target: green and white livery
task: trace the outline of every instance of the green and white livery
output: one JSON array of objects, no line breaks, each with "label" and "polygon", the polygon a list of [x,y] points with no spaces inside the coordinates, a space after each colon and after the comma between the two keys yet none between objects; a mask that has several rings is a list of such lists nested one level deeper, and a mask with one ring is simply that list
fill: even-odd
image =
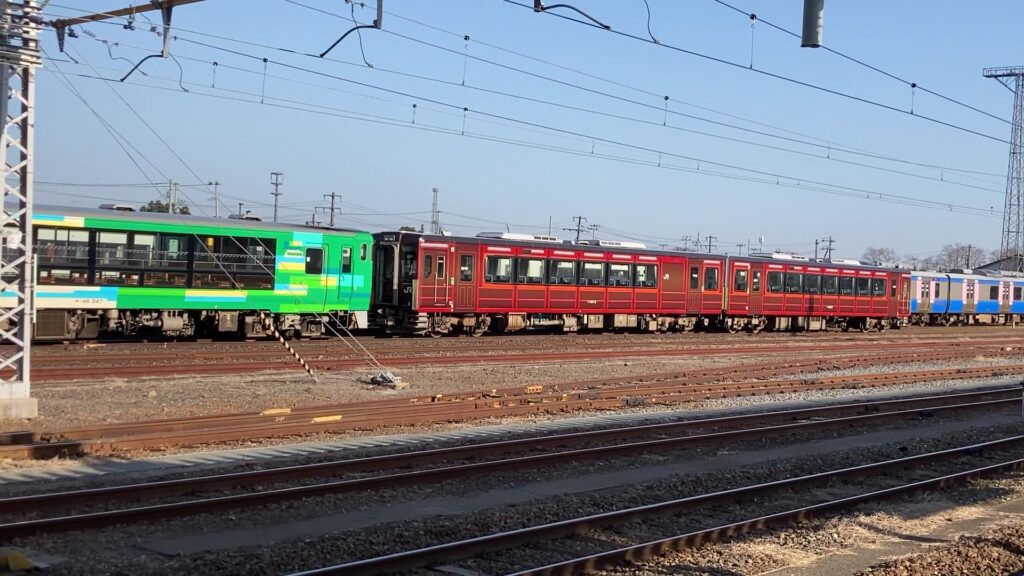
[{"label": "green and white livery", "polygon": [[[93,338],[102,334],[135,334],[149,331],[181,336],[235,333],[244,336],[262,335],[270,322],[282,333],[298,336],[320,336],[326,322],[347,328],[366,327],[372,267],[372,236],[364,231],[268,223],[247,219],[215,219],[173,214],[36,206],[33,221],[35,241],[35,337],[42,339]],[[0,294],[0,299],[11,298],[12,294]]]}]

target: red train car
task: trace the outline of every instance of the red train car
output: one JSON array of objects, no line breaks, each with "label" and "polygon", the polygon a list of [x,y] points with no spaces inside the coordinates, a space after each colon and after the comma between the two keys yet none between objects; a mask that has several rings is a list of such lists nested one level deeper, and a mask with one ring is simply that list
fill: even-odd
[{"label": "red train car", "polygon": [[413,232],[390,232],[375,234],[375,273],[371,323],[389,332],[440,335],[455,332],[479,335],[487,331],[503,332],[545,327],[566,331],[616,329],[660,331],[718,328],[730,330],[822,330],[828,328],[882,329],[902,325],[909,314],[909,271],[845,263],[799,260],[792,257],[737,257],[651,250],[627,243],[573,244],[542,237],[496,234],[472,238],[417,234]]}]

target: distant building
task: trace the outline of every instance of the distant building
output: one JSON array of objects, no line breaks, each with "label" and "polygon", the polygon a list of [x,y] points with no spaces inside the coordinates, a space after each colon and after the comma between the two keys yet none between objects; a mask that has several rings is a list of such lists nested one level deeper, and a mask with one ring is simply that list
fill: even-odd
[{"label": "distant building", "polygon": [[1009,271],[1014,272],[1024,270],[1024,255],[1020,254],[1007,256],[986,264],[976,267],[975,270],[992,271]]}]

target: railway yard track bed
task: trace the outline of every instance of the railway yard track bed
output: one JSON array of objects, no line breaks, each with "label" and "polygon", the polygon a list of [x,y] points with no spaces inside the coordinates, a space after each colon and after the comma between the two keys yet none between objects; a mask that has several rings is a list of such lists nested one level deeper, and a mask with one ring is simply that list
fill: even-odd
[{"label": "railway yard track bed", "polygon": [[[921,455],[938,450],[954,450],[948,457],[923,457],[921,461],[938,461],[939,466],[886,465],[871,474],[858,473],[856,482],[829,482],[827,490],[791,490],[753,500],[759,512],[786,510],[810,497],[837,497],[942,473],[997,463],[1022,453],[1023,439],[1015,437],[1018,405],[1000,410],[986,410],[988,426],[979,427],[976,417],[921,412],[878,427],[850,427],[812,426],[818,430],[786,437],[768,433],[698,447],[678,448],[589,461],[582,460],[477,476],[464,473],[432,482],[386,485],[370,491],[335,493],[244,509],[226,510],[207,507],[200,516],[130,526],[134,543],[128,547],[136,557],[125,566],[145,571],[158,567],[212,574],[267,560],[260,573],[279,573],[316,566],[318,559],[351,560],[453,541],[469,536],[601,513],[664,500],[675,500],[865,464]],[[15,538],[14,544],[39,548],[58,554],[60,548],[83,544],[89,536],[103,542],[117,542],[128,526],[102,527],[93,517],[88,531]],[[680,517],[704,527],[738,517],[737,506],[712,507]],[[673,521],[626,525],[625,537],[652,536],[660,529],[679,525],[679,516]],[[508,557],[485,554],[477,568],[485,574],[509,572]],[[525,545],[530,559],[554,558],[551,547]],[[9,500],[0,504],[8,525],[6,535],[30,533],[29,526],[10,527]],[[105,543],[97,558],[101,563],[105,553],[124,562],[124,549]],[[62,511],[78,513],[89,508],[65,502]],[[562,543],[552,548],[571,551],[580,545]],[[274,550],[273,560],[261,559],[260,550]],[[83,573],[68,564],[57,573]],[[599,541],[617,543],[610,535],[598,533]],[[268,480],[260,488],[268,491],[276,486]],[[990,440],[1002,442],[988,446],[973,446]],[[352,479],[373,477],[356,473]],[[40,511],[29,516],[54,515]]]}]

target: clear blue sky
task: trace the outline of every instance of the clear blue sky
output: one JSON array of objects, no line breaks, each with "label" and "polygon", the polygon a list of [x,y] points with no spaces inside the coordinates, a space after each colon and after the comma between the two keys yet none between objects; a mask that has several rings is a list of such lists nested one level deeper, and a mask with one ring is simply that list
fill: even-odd
[{"label": "clear blue sky", "polygon": [[[675,244],[685,235],[717,235],[719,250],[737,251],[734,244],[765,237],[765,247],[813,252],[813,239],[834,235],[839,255],[856,257],[869,245],[894,247],[902,255],[924,255],[956,241],[998,249],[1005,179],[858,156],[709,123],[680,113],[807,142],[824,142],[909,162],[1004,175],[1009,145],[902,114],[545,15],[498,0],[385,0],[384,31],[363,30],[360,37],[370,68],[363,64],[358,36],[351,34],[325,60],[300,54],[322,52],[352,23],[284,0],[208,0],[175,10],[172,60],[150,59],[123,85],[75,75],[121,78],[138,58],[159,50],[161,41],[141,16],[131,32],[121,22],[80,26],[65,55],[58,54],[54,32],[45,32],[46,64],[38,77],[37,178],[40,202],[83,205],[118,199],[143,203],[159,196],[151,187],[74,187],[42,182],[133,184],[174,179],[186,184],[218,180],[224,203],[236,211],[238,200],[270,219],[270,171],[284,172],[281,219],[303,222],[330,191],[343,195],[341,224],[377,231],[430,221],[431,187],[441,188],[442,225],[457,233],[474,234],[482,230],[545,231],[550,217],[557,232],[579,214],[602,226],[599,236]],[[1018,22],[1024,20],[1024,4],[989,1],[827,1],[824,40],[827,46],[1005,119],[1011,116],[1012,93],[982,75],[983,66],[1024,65]],[[756,68],[908,110],[913,102],[910,87],[820,49],[800,49],[798,40],[759,22],[753,30],[753,63]],[[711,0],[649,0],[652,32],[662,43],[749,65],[751,57],[751,20]],[[913,98],[914,111],[1008,141],[1010,125],[918,91]],[[574,4],[620,31],[648,37],[644,1],[574,0]],[[729,3],[789,30],[800,31],[801,0]],[[983,216],[868,200],[872,192],[996,210]],[[46,15],[61,17],[128,5],[117,0],[53,0]],[[146,174],[141,173],[93,113],[61,81],[69,81],[104,120],[120,134]],[[193,186],[182,189],[200,213],[213,214],[209,191]],[[340,0],[298,0],[305,5],[349,17],[349,7]],[[855,189],[854,198],[821,193],[808,180]],[[802,151],[803,155],[698,134],[694,131]],[[771,173],[800,179],[800,187],[777,186]],[[370,6],[354,10],[361,23],[373,20]],[[557,64],[562,69],[494,47]],[[849,161],[913,174],[876,170]]]}]

